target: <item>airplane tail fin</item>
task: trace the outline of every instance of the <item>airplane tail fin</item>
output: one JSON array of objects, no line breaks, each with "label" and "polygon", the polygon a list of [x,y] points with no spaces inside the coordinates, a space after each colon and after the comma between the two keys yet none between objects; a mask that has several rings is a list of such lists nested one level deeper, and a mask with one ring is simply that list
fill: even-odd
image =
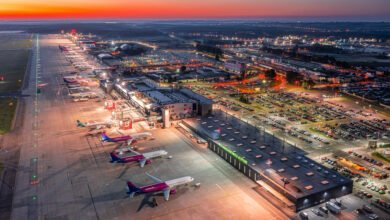
[{"label": "airplane tail fin", "polygon": [[77,127],[85,127],[85,123],[84,125],[80,120],[75,121],[77,122]]},{"label": "airplane tail fin", "polygon": [[110,155],[112,162],[115,162],[120,160],[120,158],[118,158],[118,156],[113,152],[111,152]]},{"label": "airplane tail fin", "polygon": [[135,193],[140,191],[141,190],[130,181],[127,181],[128,192],[130,195],[134,195]]},{"label": "airplane tail fin", "polygon": [[101,136],[101,140],[104,141],[109,141],[112,139],[110,138],[105,134],[107,133],[102,133]]},{"label": "airplane tail fin", "polygon": [[121,160],[117,155],[116,153],[112,152],[110,153],[111,161],[114,162],[120,162]]}]

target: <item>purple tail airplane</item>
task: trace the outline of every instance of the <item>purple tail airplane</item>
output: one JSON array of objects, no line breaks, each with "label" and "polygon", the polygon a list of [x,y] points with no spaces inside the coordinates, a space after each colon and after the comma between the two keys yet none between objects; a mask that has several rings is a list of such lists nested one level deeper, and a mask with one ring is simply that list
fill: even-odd
[{"label": "purple tail airplane", "polygon": [[102,133],[101,138],[102,136],[102,141],[107,142],[127,142],[128,144],[132,144],[136,142],[136,141],[145,140],[151,137],[152,135],[152,134],[148,132],[145,132],[141,133],[136,133],[131,135],[126,135],[112,138],[108,136],[104,133]]},{"label": "purple tail airplane", "polygon": [[160,150],[151,152],[143,153],[141,154],[128,148],[124,148],[120,149],[117,149],[110,153],[110,156],[112,160],[112,162],[124,163],[133,162],[138,162],[142,168],[145,164],[149,164],[150,163],[152,158],[160,157],[168,154],[168,152],[163,150]]},{"label": "purple tail airplane", "polygon": [[147,173],[145,173],[157,183],[149,185],[140,187],[135,186],[132,182],[129,181],[127,182],[128,192],[129,193],[131,198],[136,194],[140,194],[158,192],[163,192],[165,201],[166,200],[167,202],[169,199],[170,194],[172,194],[176,193],[176,188],[177,186],[186,184],[191,182],[195,179],[193,177],[187,176],[171,180],[165,181],[164,181],[153,176]]}]

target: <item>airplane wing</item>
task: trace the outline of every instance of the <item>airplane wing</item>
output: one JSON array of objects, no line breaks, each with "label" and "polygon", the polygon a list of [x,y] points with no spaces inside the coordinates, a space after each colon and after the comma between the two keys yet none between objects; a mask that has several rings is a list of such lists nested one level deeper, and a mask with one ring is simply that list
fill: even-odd
[{"label": "airplane wing", "polygon": [[131,146],[134,142],[135,144],[136,140],[132,138],[128,139],[127,142],[128,146]]},{"label": "airplane wing", "polygon": [[167,202],[169,199],[170,194],[170,190],[171,189],[167,188],[163,190],[164,198]]},{"label": "airplane wing", "polygon": [[126,135],[117,129],[115,130],[121,135],[123,136]]},{"label": "airplane wing", "polygon": [[127,147],[128,150],[137,155],[141,154],[140,153],[131,149],[130,147]]},{"label": "airplane wing", "polygon": [[150,178],[159,183],[161,182],[165,182],[163,181],[162,180],[158,178],[153,176],[146,172],[146,176],[147,174]]},{"label": "airplane wing", "polygon": [[145,159],[143,159],[139,161],[140,165],[140,167],[144,167],[145,164],[147,160]]}]

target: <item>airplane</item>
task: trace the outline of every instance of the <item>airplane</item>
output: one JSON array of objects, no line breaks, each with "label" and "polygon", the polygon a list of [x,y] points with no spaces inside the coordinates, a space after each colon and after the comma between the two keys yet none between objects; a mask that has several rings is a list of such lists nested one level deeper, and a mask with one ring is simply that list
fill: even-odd
[{"label": "airplane", "polygon": [[73,98],[84,97],[92,98],[96,98],[99,96],[96,93],[92,92],[81,92],[77,93],[69,94],[69,96]]},{"label": "airplane", "polygon": [[82,90],[84,92],[91,91],[91,88],[86,86],[74,86],[68,89],[71,91],[78,90]]},{"label": "airplane", "polygon": [[152,134],[148,132],[145,132],[141,133],[136,133],[131,135],[125,135],[117,137],[112,138],[108,136],[104,133],[102,135],[102,141],[107,142],[127,142],[128,144],[132,144],[138,140],[147,139],[147,138],[152,136]]},{"label": "airplane", "polygon": [[[111,127],[112,124],[113,126],[113,122],[107,121],[103,121],[97,122],[99,121],[92,122],[88,122],[84,123],[79,120],[77,120],[76,123],[77,123],[77,127],[83,127],[94,128],[99,129],[103,127]],[[104,133],[103,131],[102,134]]]},{"label": "airplane", "polygon": [[64,82],[67,83],[73,83],[78,82],[83,79],[84,79],[83,77],[79,76],[67,76],[63,77]]},{"label": "airplane", "polygon": [[97,129],[93,129],[87,132],[89,133],[85,134],[88,136],[93,136],[100,135],[105,132],[105,129],[101,128],[95,128]]},{"label": "airplane", "polygon": [[79,78],[73,77],[75,78],[66,77],[68,78],[64,78],[64,82],[68,84],[69,86],[69,84],[81,86],[79,85],[89,85],[87,84],[91,81],[86,78]]},{"label": "airplane", "polygon": [[172,194],[176,193],[176,191],[175,187],[182,185],[187,184],[195,180],[192,176],[187,176],[171,180],[165,181],[164,181],[153,176],[147,173],[145,174],[149,176],[152,179],[157,183],[149,185],[140,187],[135,186],[131,181],[127,181],[128,193],[128,195],[129,193],[131,198],[133,198],[135,194],[139,194],[157,192],[162,191],[164,195],[164,199],[168,202],[170,194]]},{"label": "airplane", "polygon": [[61,52],[68,52],[69,51],[67,47],[60,45],[59,46],[59,50],[60,48]]},{"label": "airplane", "polygon": [[110,156],[112,160],[112,162],[124,163],[133,162],[139,162],[139,163],[142,168],[146,164],[152,163],[150,159],[163,156],[168,154],[168,152],[163,150],[153,151],[154,152],[141,153],[134,151],[129,148],[120,148],[122,149],[117,149],[110,153]]},{"label": "airplane", "polygon": [[70,88],[76,88],[82,86],[80,83],[76,82],[72,83],[67,83],[67,87]]}]

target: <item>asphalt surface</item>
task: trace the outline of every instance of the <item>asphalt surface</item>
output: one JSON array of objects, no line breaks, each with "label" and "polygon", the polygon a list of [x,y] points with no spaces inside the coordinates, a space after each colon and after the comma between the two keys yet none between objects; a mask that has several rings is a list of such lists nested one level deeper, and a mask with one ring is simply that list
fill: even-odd
[{"label": "asphalt surface", "polygon": [[[288,219],[285,215],[253,190],[256,185],[210,151],[196,145],[174,128],[151,131],[156,140],[138,143],[141,152],[162,149],[167,150],[172,159],[158,158],[144,168],[140,168],[137,164],[115,164],[109,163],[108,153],[115,148],[117,144],[101,143],[98,137],[85,137],[85,130],[76,128],[75,123],[76,119],[99,119],[109,116],[110,112],[101,111],[102,103],[93,101],[76,103],[67,98],[67,92],[62,83],[61,73],[70,72],[72,68],[58,49],[58,44],[66,45],[69,40],[57,39],[53,36],[40,36],[39,47],[35,47],[30,76],[30,84],[22,93],[32,95],[24,98],[25,105],[24,114],[18,115],[24,123],[17,135],[10,133],[6,139],[10,146],[20,146],[21,152],[16,177],[12,207],[12,219],[174,219],[213,219],[217,218],[232,219]],[[137,196],[131,199],[126,193],[126,181],[130,180],[141,186],[152,182],[143,172],[147,172],[164,180],[190,175],[195,178],[194,183],[201,183],[200,188],[191,184],[179,187],[176,194],[171,195],[170,200],[165,202],[161,194]],[[40,94],[36,94],[36,83],[47,83]],[[150,202],[154,195],[160,205],[152,209]]]}]

